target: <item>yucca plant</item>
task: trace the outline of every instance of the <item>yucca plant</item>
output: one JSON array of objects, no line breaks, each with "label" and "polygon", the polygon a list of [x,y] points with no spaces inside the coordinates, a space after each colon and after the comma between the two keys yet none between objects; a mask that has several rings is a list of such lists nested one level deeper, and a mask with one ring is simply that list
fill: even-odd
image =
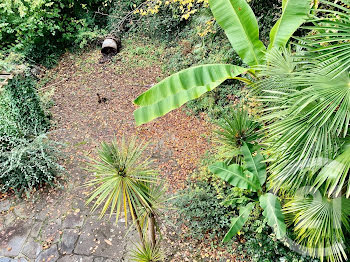
[{"label": "yucca plant", "polygon": [[115,139],[111,144],[102,142],[101,148],[98,152],[98,160],[94,160],[90,165],[90,169],[93,173],[94,178],[87,182],[85,186],[93,188],[89,198],[87,204],[93,202],[92,211],[100,207],[100,217],[103,217],[109,209],[109,216],[116,212],[116,223],[118,220],[120,213],[124,212],[125,218],[127,224],[129,212],[137,228],[142,243],[145,243],[145,241],[140,222],[140,210],[145,209],[152,214],[155,199],[151,194],[150,187],[158,181],[157,172],[151,168],[151,161],[142,154],[146,148],[147,144],[138,142],[135,136],[128,141],[123,137],[119,144]]}]

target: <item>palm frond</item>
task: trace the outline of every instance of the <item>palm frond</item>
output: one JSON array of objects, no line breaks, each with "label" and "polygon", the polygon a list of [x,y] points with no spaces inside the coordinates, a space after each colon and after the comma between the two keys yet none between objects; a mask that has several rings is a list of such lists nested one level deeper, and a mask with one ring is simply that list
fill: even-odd
[{"label": "palm frond", "polygon": [[350,198],[350,181],[349,177],[350,173],[350,142],[344,148],[343,152],[337,156],[334,160],[330,161],[320,172],[316,178],[314,182],[315,189],[319,189],[322,185],[328,193],[328,196],[335,195],[340,195],[344,191],[346,191],[346,197]]},{"label": "palm frond", "polygon": [[163,261],[164,257],[163,256],[160,248],[158,244],[154,247],[152,247],[150,243],[146,242],[145,245],[137,245],[135,250],[131,251],[130,257],[131,261],[140,262],[156,262]]},{"label": "palm frond", "polygon": [[350,200],[345,198],[336,198],[332,199],[322,196],[322,194],[308,195],[308,191],[300,190],[285,206],[284,211],[288,220],[289,224],[294,225],[294,231],[296,234],[296,240],[301,250],[308,253],[311,257],[319,257],[322,262],[325,256],[327,261],[338,262],[346,260],[347,256],[345,250],[344,228],[349,230]]},{"label": "palm frond", "polygon": [[349,72],[350,64],[350,18],[349,1],[345,0],[335,2],[320,0],[320,8],[315,11],[315,16],[310,18],[308,22],[315,24],[312,26],[304,26],[303,28],[311,32],[304,37],[297,40],[301,40],[301,45],[307,49],[307,56],[311,57],[318,60],[318,62],[323,64],[322,71],[329,75],[336,77],[345,72]]}]

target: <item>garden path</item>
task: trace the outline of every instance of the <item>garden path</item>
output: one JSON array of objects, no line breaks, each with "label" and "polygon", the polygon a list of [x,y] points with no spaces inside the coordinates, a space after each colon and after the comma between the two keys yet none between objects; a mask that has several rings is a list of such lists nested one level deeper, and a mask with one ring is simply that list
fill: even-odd
[{"label": "garden path", "polygon": [[[171,192],[184,187],[187,176],[195,167],[201,155],[208,149],[211,126],[202,119],[189,116],[182,110],[177,110],[158,120],[140,127],[135,126],[132,114],[134,110],[133,99],[157,81],[157,77],[161,76],[160,61],[165,58],[148,48],[141,45],[141,55],[130,55],[130,48],[126,47],[113,61],[106,62],[101,60],[100,50],[93,50],[79,55],[66,54],[57,67],[48,71],[42,80],[42,91],[54,90],[53,99],[55,104],[51,109],[54,125],[51,136],[57,140],[66,144],[63,150],[65,154],[64,163],[67,173],[67,180],[61,188],[41,189],[25,200],[17,200],[13,197],[8,197],[0,202],[0,262],[15,261],[80,261],[87,262],[128,261],[127,256],[137,238],[133,231],[127,232],[123,218],[116,224],[108,217],[101,220],[84,205],[88,191],[81,186],[89,175],[84,169],[87,158],[95,156],[96,149],[102,141],[109,141],[116,137],[137,135],[141,138],[152,141],[149,153],[167,181]],[[99,104],[98,95],[107,99]]]}]

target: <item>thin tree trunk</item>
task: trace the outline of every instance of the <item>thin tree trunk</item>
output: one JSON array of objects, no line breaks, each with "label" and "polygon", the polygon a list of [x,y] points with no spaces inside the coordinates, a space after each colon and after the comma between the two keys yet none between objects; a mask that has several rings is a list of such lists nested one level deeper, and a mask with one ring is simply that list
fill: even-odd
[{"label": "thin tree trunk", "polygon": [[152,247],[155,247],[156,243],[155,225],[156,221],[155,223],[155,217],[153,213],[150,213],[149,218],[149,223],[148,227],[150,228],[148,228],[149,234],[149,240]]},{"label": "thin tree trunk", "polygon": [[139,234],[140,240],[143,248],[145,248],[145,242],[144,237],[141,226],[140,225],[140,224],[137,213],[136,212],[134,207],[133,206],[133,211],[135,218],[136,222],[135,220],[136,224],[136,228]]}]

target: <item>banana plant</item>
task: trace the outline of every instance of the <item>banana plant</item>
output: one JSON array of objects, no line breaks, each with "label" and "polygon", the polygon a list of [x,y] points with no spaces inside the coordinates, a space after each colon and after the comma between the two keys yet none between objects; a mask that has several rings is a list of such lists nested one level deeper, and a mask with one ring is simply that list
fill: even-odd
[{"label": "banana plant", "polygon": [[[264,163],[264,159],[260,152],[253,154],[254,152],[248,144],[244,142],[240,150],[243,155],[244,161],[244,167],[237,164],[226,165],[228,164],[225,162],[219,162],[212,165],[208,168],[211,172],[231,185],[243,189],[249,190],[254,193],[255,197],[245,206],[240,208],[240,211],[238,216],[232,219],[231,223],[231,227],[224,237],[223,242],[227,242],[240,231],[248,219],[250,214],[256,205],[259,204],[263,210],[263,214],[267,221],[267,224],[273,228],[276,236],[279,239],[283,239],[286,235],[286,228],[280,202],[275,194],[269,193],[264,193],[264,186],[266,182],[266,164]],[[235,199],[237,203],[244,199]]]},{"label": "banana plant", "polygon": [[293,34],[305,20],[310,11],[310,0],[282,0],[282,14],[270,32],[270,43],[267,49],[259,38],[259,29],[257,20],[252,10],[246,0],[209,0],[211,10],[217,22],[224,30],[233,48],[247,66],[243,67],[229,64],[216,64],[202,65],[185,69],[166,78],[158,83],[135,99],[134,103],[140,107],[134,113],[135,120],[137,125],[141,125],[166,114],[191,100],[199,97],[205,93],[212,90],[228,79],[236,79],[246,82],[250,82],[244,75],[249,74],[257,78],[257,72],[254,71],[254,67],[265,63],[266,51],[270,49],[278,49],[285,46]]}]

